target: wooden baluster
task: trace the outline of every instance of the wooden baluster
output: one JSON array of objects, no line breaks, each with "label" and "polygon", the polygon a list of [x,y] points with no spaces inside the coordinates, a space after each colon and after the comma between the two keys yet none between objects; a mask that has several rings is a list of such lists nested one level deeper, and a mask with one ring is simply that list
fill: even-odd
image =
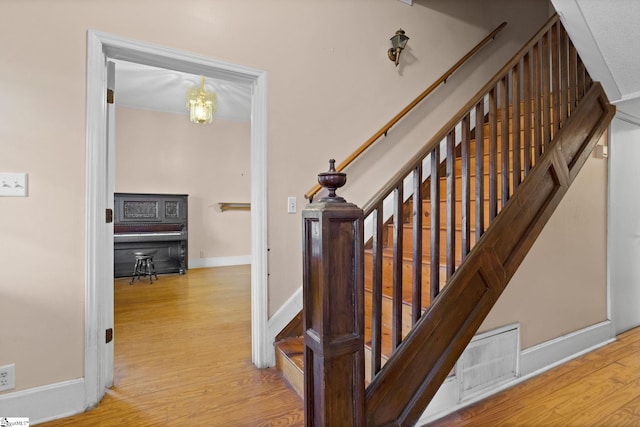
[{"label": "wooden baluster", "polygon": [[497,117],[498,113],[497,102],[497,88],[495,87],[489,91],[489,173],[489,224],[492,224],[498,212],[498,185],[497,138]]},{"label": "wooden baluster", "polygon": [[511,145],[512,165],[512,189],[514,193],[521,182],[521,158],[520,125],[520,65],[516,64],[512,69],[511,78],[511,95],[512,102],[511,135],[512,141]]},{"label": "wooden baluster", "polygon": [[509,102],[508,98],[509,90],[508,76],[501,79],[499,84],[500,100],[500,109],[501,131],[500,139],[501,143],[500,151],[501,165],[501,186],[502,190],[501,195],[501,209],[505,206],[510,197],[510,164],[509,153],[510,149],[509,144]]},{"label": "wooden baluster", "polygon": [[541,68],[542,64],[541,55],[543,50],[541,40],[533,46],[533,95],[534,99],[533,106],[533,132],[534,158],[533,165],[535,165],[542,154],[542,81],[542,75]]},{"label": "wooden baluster", "polygon": [[[413,176],[413,211],[412,215],[413,227],[412,233],[413,242],[412,279],[412,326],[414,326],[421,316],[422,312],[422,278],[423,240],[423,215],[422,166],[422,162],[414,169]],[[431,174],[431,181],[438,178]]]},{"label": "wooden baluster", "polygon": [[[446,274],[447,281],[455,271],[456,236],[455,233],[455,209],[456,201],[455,178],[455,128],[447,135],[446,152],[446,172],[447,192],[446,199],[447,203],[446,234]],[[434,231],[439,233],[439,230]]]},{"label": "wooden baluster", "polygon": [[552,134],[552,138],[556,138],[560,125],[560,88],[561,90],[559,74],[560,73],[559,56],[559,37],[560,23],[558,22],[550,29],[551,39],[551,58],[552,66],[551,70],[552,84],[552,109],[553,115]]},{"label": "wooden baluster", "polygon": [[481,100],[476,106],[475,142],[476,146],[475,156],[476,176],[475,184],[476,184],[475,204],[476,212],[476,243],[484,233],[485,227],[485,212],[484,201],[485,197],[484,184],[484,125],[485,121],[484,112],[484,100]]},{"label": "wooden baluster", "polygon": [[380,371],[381,367],[381,352],[382,330],[382,301],[383,279],[383,270],[382,266],[383,262],[383,209],[382,202],[377,205],[372,214],[374,215],[373,221],[374,227],[372,239],[373,259],[372,298],[371,339],[371,373],[372,377]]},{"label": "wooden baluster", "polygon": [[532,166],[532,144],[532,107],[531,84],[531,50],[523,56],[522,82],[523,86],[523,142],[523,164],[524,177],[526,177]]},{"label": "wooden baluster", "polygon": [[569,115],[568,108],[569,101],[568,100],[569,93],[568,84],[569,75],[568,64],[568,42],[569,44],[568,36],[566,32],[559,22],[560,39],[560,95],[559,99],[560,105],[560,122],[559,126],[561,129]]},{"label": "wooden baluster", "polygon": [[576,47],[570,42],[569,51],[569,102],[570,114],[574,114],[573,113],[577,105],[577,60],[578,62]]},{"label": "wooden baluster", "polygon": [[461,147],[461,233],[461,259],[464,260],[471,249],[471,211],[470,207],[471,203],[470,190],[471,185],[470,182],[471,171],[470,158],[470,117],[468,113],[462,120],[461,139],[460,145]]},{"label": "wooden baluster", "polygon": [[403,208],[404,197],[403,196],[403,186],[402,181],[394,191],[394,209],[393,218],[394,222],[393,241],[393,262],[392,317],[392,347],[394,351],[400,344],[402,340],[402,282],[403,260],[403,233],[404,229]]},{"label": "wooden baluster", "polygon": [[303,310],[305,375],[304,382],[304,409],[306,426],[334,426],[345,425],[364,426],[364,359],[363,212],[356,206],[335,195],[335,189],[343,185],[346,180],[346,174],[336,172],[332,164],[330,171],[319,175],[319,182],[329,190],[329,196],[305,208],[302,213],[304,242],[303,253],[303,280],[304,306]]},{"label": "wooden baluster", "polygon": [[431,177],[430,200],[430,295],[430,301],[433,305],[433,302],[439,293],[440,287],[440,207],[441,198],[440,191],[440,144],[437,144],[430,154],[430,171]]},{"label": "wooden baluster", "polygon": [[542,101],[543,127],[542,150],[545,151],[551,139],[551,119],[550,114],[551,110],[550,95],[550,80],[551,76],[550,59],[549,39],[550,35],[548,31],[542,38],[542,86],[543,94]]},{"label": "wooden baluster", "polygon": [[584,96],[586,92],[585,87],[585,80],[586,80],[585,76],[586,70],[584,64],[578,55],[577,88],[577,102],[579,102]]}]

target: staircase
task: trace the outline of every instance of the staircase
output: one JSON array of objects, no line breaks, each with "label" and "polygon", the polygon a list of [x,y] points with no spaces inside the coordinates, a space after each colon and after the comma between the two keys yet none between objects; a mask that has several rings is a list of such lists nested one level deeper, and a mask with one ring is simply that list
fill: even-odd
[{"label": "staircase", "polygon": [[[364,244],[364,325],[361,338],[364,344],[365,425],[411,425],[416,422],[495,303],[565,193],[614,114],[599,84],[592,82],[558,19],[555,15],[488,84],[363,208],[364,217],[371,218],[370,236]],[[298,392],[304,395],[303,365],[304,353],[302,320],[298,318],[281,335],[276,347],[278,367]]]}]

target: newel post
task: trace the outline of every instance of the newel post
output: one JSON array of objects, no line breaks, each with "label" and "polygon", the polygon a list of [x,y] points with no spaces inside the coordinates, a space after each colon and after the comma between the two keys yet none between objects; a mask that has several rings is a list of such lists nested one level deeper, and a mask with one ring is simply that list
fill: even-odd
[{"label": "newel post", "polygon": [[346,183],[346,174],[335,171],[334,160],[330,160],[330,172],[318,174],[318,182],[330,191],[328,196],[307,206],[302,212],[304,245],[303,252],[303,284],[304,364],[305,368],[304,385],[305,426],[364,426],[364,323],[363,252],[363,211],[355,205],[336,195],[334,191]]}]

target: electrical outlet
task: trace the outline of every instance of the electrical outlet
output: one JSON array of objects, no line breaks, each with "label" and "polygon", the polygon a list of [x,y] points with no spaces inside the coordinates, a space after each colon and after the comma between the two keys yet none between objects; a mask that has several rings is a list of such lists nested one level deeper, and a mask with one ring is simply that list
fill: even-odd
[{"label": "electrical outlet", "polygon": [[288,197],[288,204],[287,211],[289,214],[293,214],[297,212],[297,201],[295,196],[290,196],[292,197]]},{"label": "electrical outlet", "polygon": [[11,364],[0,367],[0,391],[9,390],[15,388],[15,364]]}]

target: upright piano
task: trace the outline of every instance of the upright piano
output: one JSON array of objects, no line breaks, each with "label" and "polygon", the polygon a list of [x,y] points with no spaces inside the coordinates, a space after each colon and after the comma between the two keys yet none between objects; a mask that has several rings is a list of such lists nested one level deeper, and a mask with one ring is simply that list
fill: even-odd
[{"label": "upright piano", "polygon": [[134,251],[155,251],[153,258],[157,273],[174,273],[185,274],[187,269],[188,249],[188,230],[187,221],[188,195],[178,194],[114,193],[114,277],[120,277],[132,275],[135,262]]}]

